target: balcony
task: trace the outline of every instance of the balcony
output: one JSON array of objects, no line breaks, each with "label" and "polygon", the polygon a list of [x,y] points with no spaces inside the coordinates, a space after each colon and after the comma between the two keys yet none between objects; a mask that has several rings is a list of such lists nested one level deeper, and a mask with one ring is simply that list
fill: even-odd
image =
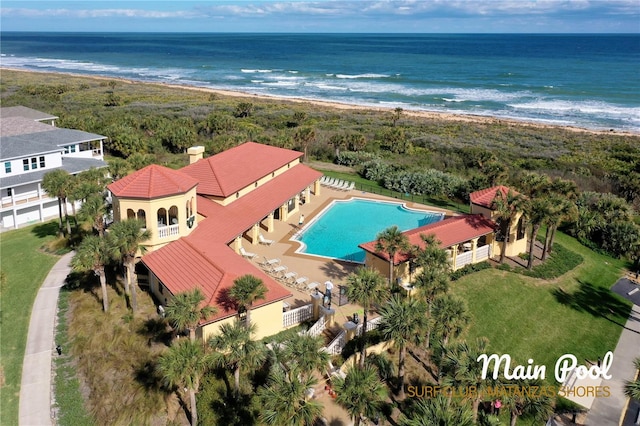
[{"label": "balcony", "polygon": [[180,235],[179,224],[173,224],[175,225],[163,226],[159,227],[158,230],[158,237],[161,238],[166,238]]}]

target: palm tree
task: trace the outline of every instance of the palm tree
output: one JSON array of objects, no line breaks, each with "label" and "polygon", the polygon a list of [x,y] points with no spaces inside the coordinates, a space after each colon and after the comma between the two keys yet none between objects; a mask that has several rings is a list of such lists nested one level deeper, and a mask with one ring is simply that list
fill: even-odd
[{"label": "palm tree", "polygon": [[109,307],[106,283],[105,265],[109,263],[117,257],[117,250],[115,242],[110,236],[100,237],[91,235],[85,238],[78,247],[76,253],[71,262],[72,270],[79,271],[92,271],[99,277],[102,291],[103,308],[106,313]]},{"label": "palm tree", "polygon": [[[415,262],[423,269],[414,280],[414,284],[418,289],[420,295],[427,304],[427,319],[431,321],[432,305],[436,297],[447,292],[449,285],[449,273],[451,265],[449,261],[449,257],[445,250],[440,248],[440,243],[432,233],[430,236],[420,235],[424,243],[424,248],[418,250]],[[426,347],[430,348],[431,327],[428,328],[426,339]]]},{"label": "palm tree", "polygon": [[129,163],[125,160],[120,158],[114,158],[108,162],[108,169],[111,180],[115,182],[128,174],[131,168]]},{"label": "palm tree", "polygon": [[375,248],[377,251],[385,253],[389,259],[389,281],[390,285],[393,285],[393,272],[395,257],[396,253],[409,250],[409,244],[408,237],[400,231],[398,227],[394,225],[379,233],[376,238],[376,244]]},{"label": "palm tree", "polygon": [[330,359],[329,353],[323,350],[325,343],[322,336],[314,336],[304,333],[292,335],[285,343],[281,355],[281,362],[288,370],[289,374],[294,375],[299,375],[304,378],[311,375],[315,371],[322,371],[327,365]]},{"label": "palm tree", "polygon": [[400,425],[405,426],[471,426],[474,424],[472,411],[465,405],[461,405],[440,394],[433,398],[420,399],[413,409],[410,416],[401,418]]},{"label": "palm tree", "polygon": [[524,197],[509,190],[506,196],[502,191],[498,191],[493,201],[492,209],[494,212],[500,228],[500,233],[503,240],[500,259],[500,263],[504,263],[506,256],[506,248],[508,243],[512,222],[518,214],[522,212],[522,208],[524,200]]},{"label": "palm tree", "polygon": [[463,299],[447,294],[435,299],[433,306],[433,321],[435,325],[435,330],[439,332],[442,338],[442,343],[445,348],[450,337],[456,337],[463,331],[465,326],[469,323],[471,318],[468,313],[466,305]]},{"label": "palm tree", "polygon": [[249,328],[251,323],[250,318],[250,311],[253,304],[257,300],[266,298],[267,289],[262,280],[252,275],[248,274],[240,277],[235,280],[233,285],[229,291],[229,296],[238,306],[238,314],[242,311],[246,311],[246,318],[245,325]]},{"label": "palm tree", "polygon": [[488,343],[487,339],[483,337],[476,340],[475,346],[470,346],[465,340],[458,343],[451,348],[445,349],[445,353],[442,360],[442,371],[440,385],[461,389],[474,389],[477,391],[468,393],[468,397],[472,399],[473,422],[477,423],[479,406],[482,400],[483,392],[487,385],[487,380],[482,379],[482,365],[477,360],[480,355],[486,353]]},{"label": "palm tree", "polygon": [[159,357],[157,367],[165,383],[169,387],[186,388],[189,394],[191,417],[191,425],[197,425],[198,421],[196,398],[196,394],[199,389],[201,380],[211,364],[211,359],[204,352],[202,345],[191,341],[183,340],[178,342]]},{"label": "palm tree", "polygon": [[105,228],[104,216],[107,214],[107,207],[104,200],[101,195],[97,194],[90,195],[82,205],[78,213],[78,217],[81,222],[86,222],[90,223],[99,236],[103,236]]},{"label": "palm tree", "polygon": [[312,143],[316,136],[316,132],[313,128],[309,126],[299,128],[294,135],[294,139],[298,145],[303,148],[304,156],[304,162],[308,162],[307,161],[308,146]]},{"label": "palm tree", "polygon": [[546,220],[547,224],[547,229],[544,247],[542,255],[542,260],[545,260],[547,256],[551,251],[555,237],[555,233],[558,227],[563,221],[572,219],[577,217],[578,213],[576,205],[572,200],[559,195],[551,195],[550,202],[552,207]]},{"label": "palm tree", "polygon": [[[626,381],[625,385],[624,390],[625,395],[640,402],[640,376],[636,375],[635,381]],[[640,356],[634,360],[634,363],[636,370],[640,370]]]},{"label": "palm tree", "polygon": [[361,338],[361,353],[359,363],[360,368],[364,367],[366,352],[366,335],[368,320],[368,312],[374,305],[379,304],[388,297],[388,289],[385,284],[384,279],[376,269],[361,267],[347,277],[348,286],[346,290],[346,294],[349,301],[363,306],[363,318]]},{"label": "palm tree", "polygon": [[394,295],[387,304],[381,308],[382,321],[379,328],[385,340],[393,340],[394,344],[398,350],[399,355],[398,364],[398,395],[400,399],[404,398],[404,383],[406,350],[408,344],[420,344],[423,340],[423,333],[428,327],[428,322],[425,315],[426,307],[423,301],[419,300],[403,300],[399,295]]},{"label": "palm tree", "polygon": [[66,203],[68,192],[70,188],[72,176],[66,171],[62,169],[57,169],[45,174],[41,184],[43,189],[51,196],[57,197],[59,210],[59,232],[62,237],[63,233],[63,219],[62,221],[63,206],[64,204],[64,213],[66,220],[67,233],[70,234],[71,232]]},{"label": "palm tree", "polygon": [[[534,418],[536,422],[542,423],[547,422],[553,411],[553,398],[547,396],[544,392],[535,394],[530,392],[504,392],[503,403],[505,408],[509,410],[510,414],[510,426],[516,426],[518,418],[523,415],[526,415]],[[520,389],[530,389],[534,387],[539,388],[544,385],[542,380],[518,380],[509,384],[509,386],[515,386]]]},{"label": "palm tree", "polygon": [[197,287],[190,291],[177,293],[168,304],[165,309],[165,314],[176,330],[181,330],[188,329],[190,333],[190,340],[195,342],[195,331],[200,320],[216,314],[217,308],[207,305],[200,307],[201,303],[205,301],[205,297],[200,288]]},{"label": "palm tree", "polygon": [[322,414],[323,405],[316,400],[308,398],[308,389],[312,389],[317,383],[317,379],[312,376],[304,378],[293,375],[288,375],[281,369],[275,368],[268,378],[266,387],[259,388],[258,397],[262,406],[260,414],[261,421],[268,425],[312,426]]},{"label": "palm tree", "polygon": [[346,409],[354,420],[355,426],[359,426],[361,422],[362,417],[373,418],[377,417],[380,413],[385,402],[387,395],[386,387],[379,378],[376,370],[372,366],[368,365],[360,368],[351,368],[344,379],[339,377],[333,380],[333,385],[337,395],[336,401]]},{"label": "palm tree", "polygon": [[546,197],[539,197],[537,198],[529,199],[525,207],[526,213],[532,229],[529,245],[529,258],[528,260],[527,269],[532,269],[534,260],[534,252],[537,236],[541,226],[549,218],[552,207],[550,200]]},{"label": "palm tree", "polygon": [[135,262],[138,251],[144,253],[147,249],[141,244],[152,236],[149,230],[141,231],[142,223],[139,219],[129,219],[117,222],[112,225],[110,229],[118,247],[120,257],[126,269],[125,292],[127,295],[131,290],[131,302],[133,312],[137,311],[137,296],[135,278]]},{"label": "palm tree", "polygon": [[231,323],[226,323],[220,326],[220,334],[214,336],[208,340],[209,347],[217,351],[219,355],[218,359],[218,363],[233,372],[234,380],[234,393],[237,398],[240,394],[240,372],[241,366],[250,367],[257,367],[263,363],[266,358],[266,353],[263,345],[251,339],[251,334],[255,332],[255,324],[247,328],[238,321]]},{"label": "palm tree", "polygon": [[394,128],[400,119],[401,118],[403,113],[403,109],[399,107],[395,108],[392,114],[392,124]]}]

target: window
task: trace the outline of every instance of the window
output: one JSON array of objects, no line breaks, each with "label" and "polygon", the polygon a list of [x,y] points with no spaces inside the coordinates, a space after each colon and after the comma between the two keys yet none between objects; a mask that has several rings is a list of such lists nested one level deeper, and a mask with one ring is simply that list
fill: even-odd
[{"label": "window", "polygon": [[12,172],[12,165],[10,161],[8,161],[4,163],[5,169],[5,173],[8,174]]},{"label": "window", "polygon": [[23,162],[23,170],[25,171],[29,171],[29,161],[28,159],[24,159]]},{"label": "window", "polygon": [[40,168],[45,168],[45,158],[44,156],[40,156],[39,159],[39,164]]},{"label": "window", "polygon": [[8,197],[12,196],[12,188],[7,188],[6,193],[7,191],[7,196],[10,196]]},{"label": "window", "polygon": [[35,157],[31,158],[31,170],[36,169],[38,168],[38,164],[37,159],[38,158]]}]

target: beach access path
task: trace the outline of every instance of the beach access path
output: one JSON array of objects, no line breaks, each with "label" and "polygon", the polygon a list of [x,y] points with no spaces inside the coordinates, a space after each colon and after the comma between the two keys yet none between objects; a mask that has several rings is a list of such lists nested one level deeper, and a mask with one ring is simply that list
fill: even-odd
[{"label": "beach access path", "polygon": [[67,277],[71,270],[70,263],[75,253],[71,252],[62,256],[50,271],[38,292],[32,309],[23,364],[19,401],[19,425],[28,426],[35,426],[52,425],[52,367],[53,355],[56,351],[54,340],[58,298],[60,289],[65,283]]},{"label": "beach access path", "polygon": [[585,424],[587,426],[604,426],[608,425],[615,426],[622,424],[622,418],[626,412],[629,399],[624,394],[624,386],[626,381],[634,380],[636,372],[633,362],[634,358],[640,357],[640,306],[634,304],[613,353],[613,361],[609,373],[613,377],[609,380],[603,381],[602,386],[606,385],[610,387],[610,396],[595,398],[591,408],[588,413]]}]

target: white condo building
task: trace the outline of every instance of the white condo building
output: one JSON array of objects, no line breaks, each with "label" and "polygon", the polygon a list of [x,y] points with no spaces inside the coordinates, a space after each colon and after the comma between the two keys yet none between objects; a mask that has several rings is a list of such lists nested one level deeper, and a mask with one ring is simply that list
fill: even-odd
[{"label": "white condo building", "polygon": [[91,168],[107,166],[103,159],[103,142],[107,137],[78,130],[56,128],[55,121],[58,117],[21,106],[0,108],[0,226],[2,230],[17,228],[22,225],[44,221],[58,216],[58,205],[57,198],[51,197],[42,189],[41,184],[44,174],[56,169],[63,169],[73,175]]}]

